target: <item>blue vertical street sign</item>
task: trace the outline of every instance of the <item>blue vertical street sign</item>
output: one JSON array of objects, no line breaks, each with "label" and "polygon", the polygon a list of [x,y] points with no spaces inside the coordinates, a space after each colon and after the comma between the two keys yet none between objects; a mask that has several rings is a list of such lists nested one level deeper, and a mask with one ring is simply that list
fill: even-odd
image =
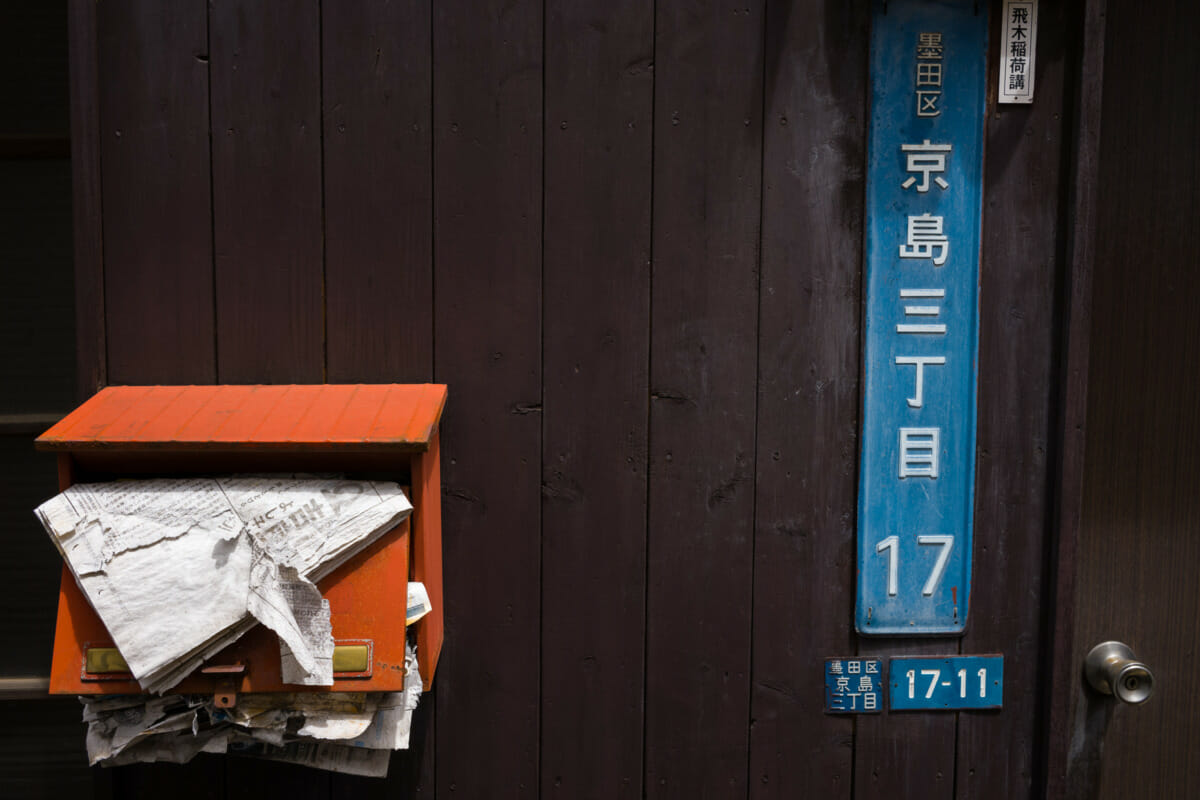
[{"label": "blue vertical street sign", "polygon": [[866,250],[865,379],[858,518],[858,575],[856,627],[863,635],[960,634],[965,628],[970,596],[975,445],[979,266],[987,42],[987,4],[948,0],[876,0],[873,7],[871,43],[871,95],[866,208]]}]

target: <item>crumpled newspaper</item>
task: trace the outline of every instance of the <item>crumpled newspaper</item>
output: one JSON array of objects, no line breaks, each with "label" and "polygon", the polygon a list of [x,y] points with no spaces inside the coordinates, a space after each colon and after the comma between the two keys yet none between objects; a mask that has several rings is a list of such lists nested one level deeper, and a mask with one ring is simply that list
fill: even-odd
[{"label": "crumpled newspaper", "polygon": [[83,592],[107,628],[135,678],[147,692],[163,693],[260,621],[280,637],[283,681],[303,685],[331,685],[333,643],[329,607],[314,583],[406,518],[413,508],[396,483],[274,475],[137,480],[77,484],[38,507],[35,512],[68,565]]},{"label": "crumpled newspaper", "polygon": [[289,762],[342,773],[386,777],[391,751],[408,748],[413,713],[423,691],[414,646],[406,647],[404,690],[399,692],[353,693],[251,693],[238,695],[234,708],[216,708],[211,695],[124,696],[80,698],[84,705],[83,720],[88,723],[87,744],[90,764],[107,766],[158,761],[184,764],[201,752],[226,753]]}]

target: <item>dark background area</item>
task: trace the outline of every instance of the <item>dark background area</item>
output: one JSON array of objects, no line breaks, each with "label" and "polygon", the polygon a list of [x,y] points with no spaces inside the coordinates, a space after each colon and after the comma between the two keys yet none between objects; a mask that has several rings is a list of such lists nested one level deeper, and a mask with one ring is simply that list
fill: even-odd
[{"label": "dark background area", "polygon": [[970,629],[962,640],[859,640],[853,630],[868,2],[437,2],[77,2],[6,4],[0,29],[6,111],[0,132],[0,256],[3,260],[2,532],[13,556],[0,566],[4,637],[22,644],[0,658],[5,676],[47,673],[59,563],[29,511],[55,491],[52,461],[31,451],[32,436],[103,383],[447,382],[451,392],[442,428],[446,641],[434,691],[423,700],[414,751],[395,756],[386,783],[209,755],[187,765],[88,770],[74,699],[0,700],[0,783],[6,796],[333,797],[1023,797],[1034,792],[1044,711],[1037,691],[1008,690],[1002,712],[845,718],[823,715],[823,659],[856,654],[1003,653],[1009,687],[1036,686],[1043,667],[1056,315],[1063,235],[1059,225],[1070,101],[1069,14],[1060,4],[1042,4],[1036,104],[988,108],[980,356],[975,575]]},{"label": "dark background area", "polygon": [[[30,511],[56,489],[54,456],[33,452],[32,440],[76,403],[75,347],[66,9],[60,3],[7,3],[0,11],[0,184],[0,266],[5,284],[0,294],[0,362],[5,365],[0,394],[0,530],[7,553],[0,563],[0,636],[7,645],[0,660],[0,677],[47,676],[61,562]],[[0,787],[5,795],[17,797],[92,796],[93,781],[86,767],[86,753],[79,723],[80,706],[73,698],[40,699],[0,698]]]}]

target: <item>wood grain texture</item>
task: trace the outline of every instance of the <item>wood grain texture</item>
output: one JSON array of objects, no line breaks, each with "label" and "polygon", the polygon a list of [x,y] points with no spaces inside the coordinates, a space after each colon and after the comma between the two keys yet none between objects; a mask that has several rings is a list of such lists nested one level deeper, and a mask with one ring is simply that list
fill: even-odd
[{"label": "wood grain texture", "polygon": [[548,6],[546,17],[544,347],[542,745],[541,791],[544,798],[620,798],[642,796],[644,706],[648,373],[650,297],[653,3],[598,1]]},{"label": "wood grain texture", "polygon": [[69,86],[73,188],[73,216],[75,280],[76,395],[81,401],[107,383],[107,372],[102,225],[103,215],[101,189],[96,6],[89,0],[72,0],[68,8],[68,31],[70,63],[70,82]]},{"label": "wood grain texture", "polygon": [[[1111,638],[1126,642],[1155,672],[1155,694],[1144,706],[1112,708],[1112,700],[1076,691],[1062,700],[1076,699],[1070,752],[1103,754],[1097,765],[1068,764],[1068,787],[1087,783],[1096,798],[1186,796],[1200,781],[1200,702],[1194,689],[1195,654],[1200,646],[1200,589],[1195,566],[1200,557],[1200,440],[1200,318],[1193,309],[1200,277],[1192,266],[1200,262],[1200,201],[1195,188],[1200,177],[1200,115],[1191,99],[1200,88],[1200,52],[1194,45],[1200,26],[1200,9],[1184,1],[1160,4],[1148,16],[1154,22],[1134,29],[1113,24],[1147,12],[1128,0],[1108,2],[1103,95],[1104,114],[1098,162],[1092,334],[1090,338],[1086,440],[1075,593],[1075,626],[1070,664],[1080,665],[1091,646]],[[1099,703],[1108,707],[1108,729],[1090,731],[1078,721]]]},{"label": "wood grain texture", "polygon": [[[955,791],[956,713],[886,712],[880,715],[862,715],[857,718],[855,728],[854,798],[953,798]],[[859,651],[859,655],[881,657],[885,660],[894,656],[955,655],[959,645],[953,638],[941,641],[893,639],[863,639]]]},{"label": "wood grain texture", "polygon": [[342,453],[365,454],[373,451],[396,455],[428,451],[446,402],[447,386],[438,384],[370,385],[317,385],[108,386],[38,437],[38,449],[78,452],[92,450],[207,452]]},{"label": "wood grain texture", "polygon": [[706,3],[658,7],[656,24],[653,270],[646,683],[646,797],[745,796],[748,734],[754,496],[755,396],[757,331],[762,101],[763,4],[737,8]]},{"label": "wood grain texture", "polygon": [[433,320],[431,107],[432,66],[429,3],[376,1],[367,3],[325,3],[322,7],[322,51],[327,364],[329,382],[420,382],[431,380],[433,367]]},{"label": "wood grain texture", "polygon": [[[1004,653],[1006,693],[1001,712],[959,714],[956,764],[957,798],[1007,798],[1033,797],[1041,736],[1039,692],[1021,688],[1039,686],[1044,667],[1039,661],[1046,594],[1045,547],[1051,510],[1051,453],[1054,433],[1053,402],[1056,391],[1056,302],[1061,234],[1059,188],[1062,183],[1066,11],[1048,4],[1039,11],[1037,101],[1028,105],[991,105],[985,135],[985,202],[981,266],[979,367],[973,585],[969,627],[959,646],[964,654]],[[993,36],[993,54],[998,56],[999,36]],[[991,30],[1001,30],[1001,20],[995,17]]]},{"label": "wood grain texture", "polygon": [[319,9],[316,0],[301,3],[263,6],[247,2],[215,3],[210,10],[212,155],[218,381],[222,383],[317,383],[324,379],[324,349]]},{"label": "wood grain texture", "polygon": [[860,303],[866,114],[867,3],[809,3],[768,6],[766,19],[762,222],[753,622],[753,652],[749,794],[754,798],[850,797],[853,776],[854,722],[847,718],[823,715],[823,658],[854,654],[853,622],[859,409]]},{"label": "wood grain texture", "polygon": [[148,0],[97,4],[100,82],[100,133],[104,210],[105,308],[110,383],[212,383],[216,376],[213,328],[213,284],[208,101],[208,27],[204,3],[165,5]]},{"label": "wood grain texture", "polygon": [[[1059,389],[1057,471],[1055,520],[1058,534],[1052,545],[1053,607],[1046,657],[1051,674],[1050,697],[1071,698],[1069,702],[1051,702],[1047,711],[1048,734],[1045,749],[1045,788],[1047,797],[1067,796],[1071,733],[1079,685],[1079,667],[1072,659],[1072,644],[1075,627],[1075,588],[1082,508],[1092,327],[1093,264],[1096,256],[1096,219],[1101,189],[1098,178],[1103,100],[1107,0],[1087,0],[1082,5],[1082,22],[1074,31],[1069,64],[1072,70],[1070,174],[1066,204],[1067,227],[1061,328],[1062,348]],[[1091,787],[1079,786],[1078,791],[1089,791]]]},{"label": "wood grain texture", "polygon": [[[97,105],[89,136],[96,136],[97,162],[76,165],[76,175],[95,169],[95,191],[104,190],[103,218],[96,207],[93,220],[75,225],[77,238],[83,225],[101,225],[115,240],[104,244],[103,288],[95,286],[77,258],[77,293],[88,298],[78,312],[81,392],[88,396],[108,381],[212,381],[215,377],[212,325],[212,279],[207,67],[206,16],[201,4],[170,9],[135,3],[96,5],[91,25],[99,47]],[[106,775],[115,796],[211,797],[225,782],[202,777],[213,767],[196,763],[175,769],[144,765],[116,769]],[[102,333],[98,338],[87,322],[92,312],[103,315]],[[86,366],[91,359],[100,359],[102,372]],[[100,164],[108,169],[107,185]]]},{"label": "wood grain texture", "polygon": [[453,387],[442,428],[443,526],[446,637],[435,690],[437,741],[437,791],[445,796],[519,798],[536,794],[538,786],[540,598],[541,311],[542,5],[536,2],[436,3],[433,13],[434,92],[435,302],[436,378]]},{"label": "wood grain texture", "polygon": [[[446,641],[435,688],[419,709],[413,753],[392,757],[392,778],[380,782],[231,759],[110,771],[116,796],[260,796],[282,787],[296,796],[597,797],[1024,797],[1036,788],[1037,696],[1008,694],[1002,713],[841,718],[822,714],[822,658],[835,655],[957,652],[958,642],[857,641],[853,633],[868,2],[802,0],[727,8],[644,2],[315,4],[273,10],[222,1],[171,9],[79,2],[70,5],[80,380],[89,395],[106,377],[174,382],[446,381],[452,387],[443,427]],[[1064,437],[1078,443],[1086,410],[1088,274],[1096,248],[1099,6],[1088,2],[1074,204],[1058,217],[1065,89],[1080,55],[1060,52],[1080,24],[1062,7],[1043,7],[1038,101],[1030,108],[1006,108],[989,120],[981,364],[976,576],[976,599],[963,651],[1004,651],[1011,680],[1029,682],[1048,643],[1039,626],[1048,591],[1039,571],[1046,533],[1055,248],[1073,224],[1070,304]],[[1172,168],[1196,171],[1181,137],[1195,137],[1193,105],[1145,77],[1120,84],[1128,96],[1173,97],[1174,113],[1148,146],[1126,132],[1106,147],[1179,153]],[[197,124],[184,105],[210,69],[213,215],[207,223],[200,166],[165,149]],[[1173,223],[1137,217],[1177,266],[1197,260]],[[1138,461],[1140,467],[1177,487],[1199,470],[1177,441],[1167,452],[1176,472]],[[1151,65],[1191,76],[1185,41]],[[192,22],[210,15],[213,48],[205,68]],[[1056,705],[1051,713],[1051,753],[1072,720]],[[1166,15],[1149,27],[1186,37],[1189,19]],[[1099,437],[1142,414],[1123,400]],[[1192,505],[1154,522],[1190,531]],[[150,342],[145,331],[175,323],[169,308],[179,309],[176,337]],[[300,424],[283,398],[262,420]],[[1172,213],[1195,215],[1194,198],[1171,195]],[[1056,668],[1077,689],[1072,654],[1063,652]],[[1166,412],[1135,431],[1164,436]],[[101,221],[109,249],[107,327]],[[1070,520],[1072,491],[1065,476],[1060,518]],[[1143,183],[1128,202],[1162,203]],[[1173,336],[1198,336],[1181,322],[1161,321]],[[1169,430],[1180,441],[1194,435],[1186,417]],[[200,190],[168,194],[169,175]],[[1176,654],[1159,658],[1180,683]],[[1134,504],[1164,502],[1141,488]],[[135,130],[147,163],[130,154]],[[1128,181],[1112,161],[1106,181]],[[1105,225],[1123,230],[1115,204]],[[1149,540],[1144,557],[1167,557]]]}]

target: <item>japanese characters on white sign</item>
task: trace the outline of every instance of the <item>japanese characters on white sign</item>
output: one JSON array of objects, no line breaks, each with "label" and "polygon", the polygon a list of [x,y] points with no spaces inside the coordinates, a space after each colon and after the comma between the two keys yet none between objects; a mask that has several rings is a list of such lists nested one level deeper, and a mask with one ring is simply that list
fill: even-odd
[{"label": "japanese characters on white sign", "polygon": [[1031,103],[1033,99],[1037,19],[1037,0],[1007,0],[1004,2],[998,101],[1002,103]]}]

